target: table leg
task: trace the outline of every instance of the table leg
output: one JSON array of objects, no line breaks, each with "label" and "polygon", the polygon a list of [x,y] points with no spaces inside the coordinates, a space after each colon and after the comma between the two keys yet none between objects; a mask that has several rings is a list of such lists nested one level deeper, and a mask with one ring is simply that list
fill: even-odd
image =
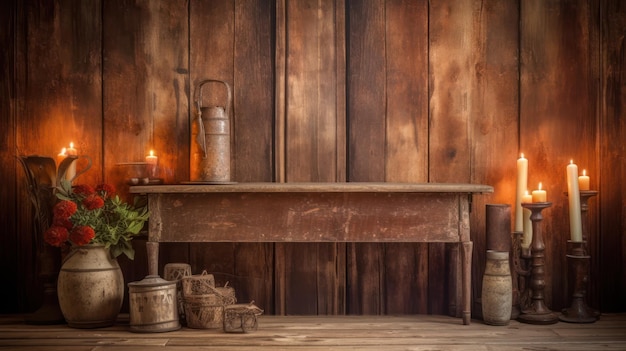
[{"label": "table leg", "polygon": [[462,294],[463,298],[462,305],[462,316],[464,325],[469,325],[471,321],[471,270],[472,256],[473,242],[470,241],[466,242],[462,242],[462,290],[463,288]]},{"label": "table leg", "polygon": [[159,246],[159,242],[155,242],[148,241],[146,244],[148,263],[148,276],[158,276],[158,268]]}]

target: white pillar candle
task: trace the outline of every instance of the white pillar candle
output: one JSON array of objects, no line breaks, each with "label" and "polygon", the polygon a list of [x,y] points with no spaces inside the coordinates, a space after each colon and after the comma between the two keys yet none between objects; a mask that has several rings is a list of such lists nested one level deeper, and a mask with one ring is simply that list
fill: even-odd
[{"label": "white pillar candle", "polygon": [[523,232],[523,213],[521,204],[524,195],[527,190],[527,182],[528,164],[528,160],[525,158],[523,152],[520,157],[517,161],[517,179],[515,217],[515,222],[514,231],[519,232]]},{"label": "white pillar candle", "polygon": [[576,242],[582,242],[582,232],[581,213],[580,196],[578,180],[578,168],[576,164],[575,165],[572,159],[567,167],[567,179],[568,197],[569,209],[570,229],[571,241]]},{"label": "white pillar candle", "polygon": [[[70,163],[70,164],[66,171],[66,180],[72,182],[76,175],[76,160],[75,160]],[[74,146],[73,142],[70,142],[70,146],[66,150],[66,154],[69,156],[77,156],[78,154],[77,150]]]},{"label": "white pillar candle", "polygon": [[547,200],[547,193],[546,191],[542,189],[542,183],[540,182],[537,190],[533,190],[532,193],[532,202],[546,202]]},{"label": "white pillar candle", "polygon": [[152,150],[151,149],[148,156],[146,156],[146,163],[148,163],[150,165],[156,165],[158,161],[158,157],[154,155],[154,151]]},{"label": "white pillar candle", "polygon": [[579,186],[579,190],[589,190],[590,188],[590,180],[589,176],[586,175],[586,170],[583,170],[583,171],[582,175],[578,177]]}]

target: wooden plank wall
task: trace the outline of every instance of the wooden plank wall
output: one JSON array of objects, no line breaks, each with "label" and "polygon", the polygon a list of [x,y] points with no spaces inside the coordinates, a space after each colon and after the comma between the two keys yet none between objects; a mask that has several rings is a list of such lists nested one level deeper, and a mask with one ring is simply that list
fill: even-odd
[{"label": "wooden plank wall", "polygon": [[[572,159],[588,171],[600,196],[590,201],[592,268],[590,304],[605,311],[625,311],[626,271],[626,188],[620,180],[626,175],[624,108],[624,33],[626,29],[626,7],[623,0],[597,1],[418,0],[324,0],[320,1],[254,0],[109,0],[105,1],[51,0],[11,0],[0,3],[0,42],[5,49],[0,59],[0,127],[6,136],[0,140],[1,237],[0,261],[10,288],[2,290],[0,312],[32,311],[40,301],[32,241],[30,214],[22,172],[15,160],[16,153],[54,155],[71,141],[93,159],[93,168],[79,179],[86,182],[106,181],[116,184],[125,196],[125,170],[117,163],[141,160],[153,148],[159,157],[159,175],[167,183],[183,182],[189,178],[189,125],[196,112],[196,86],[206,78],[227,81],[233,89],[232,177],[237,181],[309,181],[468,182],[494,185],[496,193],[473,198],[471,221],[474,244],[473,297],[480,297],[485,245],[485,204],[514,202],[515,161],[521,151],[530,159],[529,188],[542,181],[554,205],[546,212],[547,304],[557,310],[569,304],[567,284],[560,273],[566,269],[565,246],[569,233],[564,166]],[[162,244],[160,262],[190,262],[195,272],[219,272],[218,279],[236,285],[241,301],[253,300],[271,314],[344,314],[455,313],[454,279],[458,274],[456,246],[440,244],[207,244]],[[135,262],[121,259],[126,281],[140,280],[147,272],[143,237],[134,242],[138,252]],[[206,98],[224,101],[223,92],[205,90]]]}]

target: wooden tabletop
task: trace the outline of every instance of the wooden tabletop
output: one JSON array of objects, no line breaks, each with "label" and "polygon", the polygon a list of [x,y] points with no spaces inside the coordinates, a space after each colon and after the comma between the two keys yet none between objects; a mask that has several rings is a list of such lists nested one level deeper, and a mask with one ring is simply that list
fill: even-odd
[{"label": "wooden tabletop", "polygon": [[130,193],[201,193],[250,192],[265,192],[269,193],[292,192],[370,192],[393,193],[491,193],[495,190],[492,186],[477,184],[451,183],[402,183],[374,182],[312,183],[277,183],[269,182],[247,183],[226,183],[222,184],[194,183],[190,182],[185,184],[171,185],[152,185],[130,186]]}]

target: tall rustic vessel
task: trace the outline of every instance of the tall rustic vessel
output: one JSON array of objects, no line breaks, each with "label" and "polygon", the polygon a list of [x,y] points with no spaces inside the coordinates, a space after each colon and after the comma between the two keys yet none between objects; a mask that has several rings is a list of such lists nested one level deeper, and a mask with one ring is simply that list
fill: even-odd
[{"label": "tall rustic vessel", "polygon": [[110,326],[114,324],[120,311],[124,295],[124,278],[117,260],[111,257],[109,250],[103,244],[90,244],[85,246],[73,247],[64,261],[60,270],[57,285],[59,304],[64,317],[70,327],[79,328],[94,328]]}]

